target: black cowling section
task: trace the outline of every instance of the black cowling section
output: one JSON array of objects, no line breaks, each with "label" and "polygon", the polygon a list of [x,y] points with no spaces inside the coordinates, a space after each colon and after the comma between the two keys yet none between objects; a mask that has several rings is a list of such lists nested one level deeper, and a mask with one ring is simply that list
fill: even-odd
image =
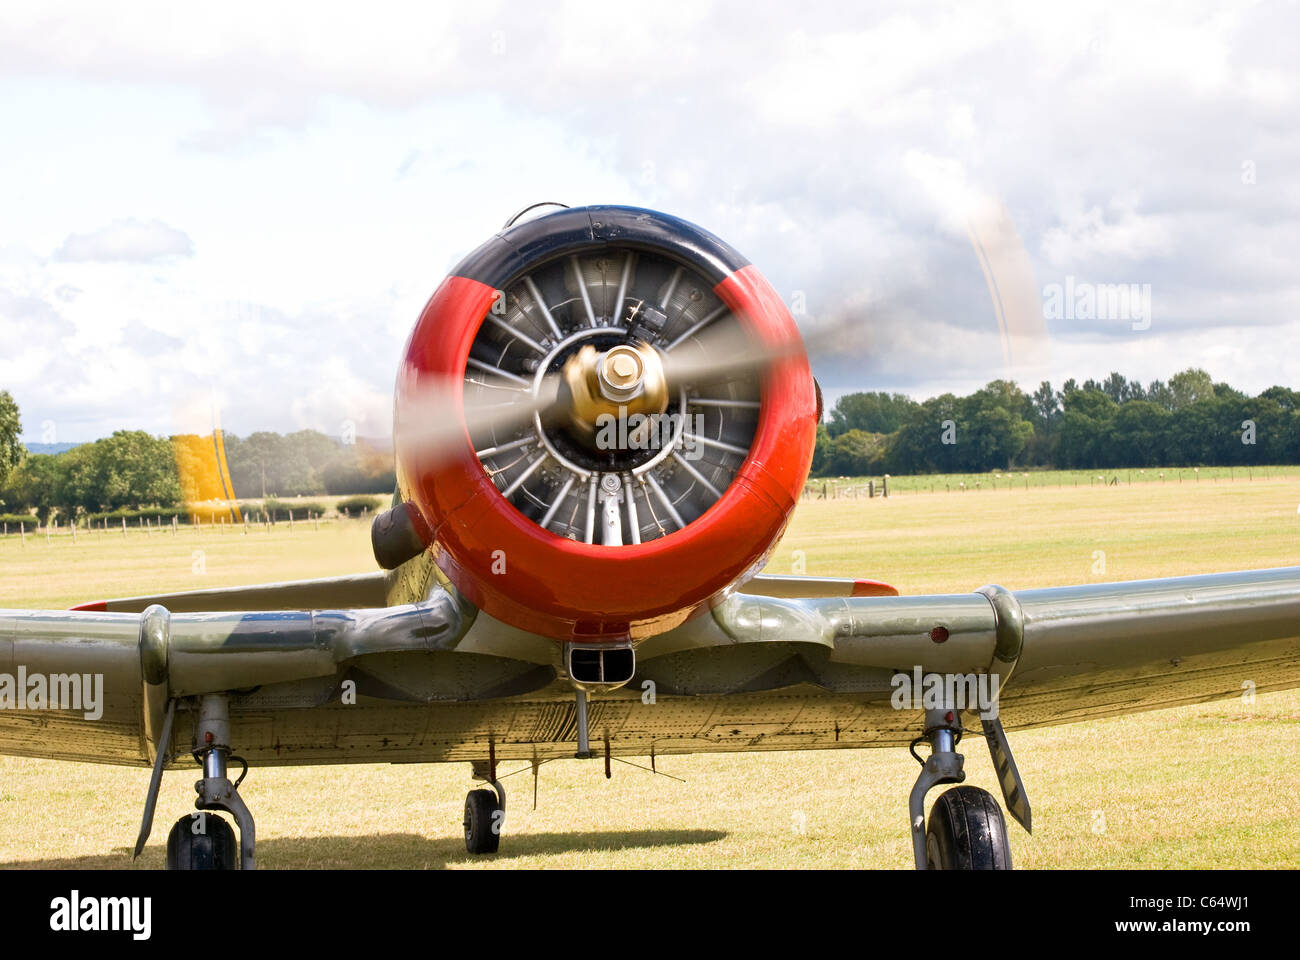
[{"label": "black cowling section", "polygon": [[612,246],[674,253],[716,283],[750,263],[722,240],[693,223],[655,211],[629,206],[601,205],[561,210],[505,229],[464,258],[451,273],[499,289],[534,265],[564,255],[591,251]]}]

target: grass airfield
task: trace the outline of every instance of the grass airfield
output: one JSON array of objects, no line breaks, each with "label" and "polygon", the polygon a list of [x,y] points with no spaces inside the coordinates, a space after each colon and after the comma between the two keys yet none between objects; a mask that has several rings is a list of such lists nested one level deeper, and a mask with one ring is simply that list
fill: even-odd
[{"label": "grass airfield", "polygon": [[[510,797],[500,854],[486,858],[465,854],[460,824],[465,791],[473,785],[466,764],[253,769],[241,789],[257,820],[259,865],[265,868],[370,867],[753,867],[911,867],[906,800],[918,768],[902,749],[660,757],[658,767],[683,783],[618,762],[606,781],[601,760],[552,762],[542,766],[535,811],[530,771],[504,780]],[[896,484],[889,499],[854,496],[802,502],[768,569],[772,572],[878,577],[909,593],[964,592],[995,581],[1013,589],[1300,564],[1300,476],[1293,470],[1174,483],[1053,485],[1040,474],[1031,485],[927,490],[931,483]],[[1034,811],[1034,836],[1009,821],[1014,863],[1019,868],[1300,867],[1300,822],[1292,806],[1300,751],[1300,690],[1017,733],[1011,739]],[[58,608],[106,597],[340,574],[372,569],[366,522],[353,520],[231,530],[119,531],[0,538],[0,607]],[[192,807],[197,770],[165,774],[151,843],[137,864],[130,860],[149,771],[0,756],[0,867],[162,868],[167,829]],[[998,792],[984,743],[973,737],[965,743],[967,782]]]}]

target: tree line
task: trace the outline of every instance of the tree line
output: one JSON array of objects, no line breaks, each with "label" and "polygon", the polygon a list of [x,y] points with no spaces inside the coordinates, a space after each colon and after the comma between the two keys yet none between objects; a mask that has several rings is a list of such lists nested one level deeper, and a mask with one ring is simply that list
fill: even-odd
[{"label": "tree line", "polygon": [[[1160,466],[1284,465],[1300,463],[1300,393],[1277,385],[1251,397],[1194,367],[1147,386],[1113,372],[1104,381],[1067,379],[1058,392],[1046,381],[1028,395],[1010,380],[995,380],[964,398],[948,393],[919,403],[901,393],[859,392],[841,396],[818,429],[812,471],[819,476],[981,472],[1022,467],[1084,469]],[[190,463],[210,439],[191,436],[157,437],[142,431],[126,431],[55,454],[28,454],[22,444],[19,408],[7,391],[0,391],[0,515],[37,513],[43,524],[55,510],[63,517],[127,509],[177,506],[194,499]],[[390,451],[362,442],[346,444],[317,431],[305,430],[284,435],[268,432],[224,436],[224,451],[234,495],[243,499],[358,493],[389,494],[396,485]]]},{"label": "tree line", "polygon": [[965,397],[949,393],[920,403],[900,393],[864,392],[842,395],[819,428],[812,472],[820,476],[937,473],[971,473],[1022,467],[1081,469],[1163,466],[1283,465],[1300,463],[1300,393],[1277,385],[1251,397],[1213,378],[1203,369],[1193,368],[1146,385],[1113,372],[1104,381],[1067,379],[1058,392],[1046,381],[1028,395],[1012,381],[996,380]]},{"label": "tree line", "polygon": [[[177,507],[194,498],[193,479],[202,469],[195,464],[195,451],[211,449],[212,438],[191,436],[157,437],[142,431],[118,431],[107,437],[54,454],[28,454],[20,441],[21,425],[18,409],[8,391],[0,391],[0,516],[23,516],[35,512],[43,525],[55,512],[62,518],[155,507]],[[225,434],[222,439],[235,499],[309,496],[324,494],[390,494],[396,484],[390,453],[363,442],[345,444],[317,431],[305,430],[287,434],[257,432],[243,438]]]}]

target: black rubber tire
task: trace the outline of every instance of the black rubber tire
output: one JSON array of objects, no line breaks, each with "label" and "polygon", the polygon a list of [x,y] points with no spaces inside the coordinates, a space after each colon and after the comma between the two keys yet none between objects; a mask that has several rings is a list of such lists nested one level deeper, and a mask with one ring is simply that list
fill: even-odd
[{"label": "black rubber tire", "polygon": [[471,854],[497,853],[500,840],[500,830],[503,819],[496,792],[490,789],[476,789],[468,793],[465,804],[464,824],[466,849]]},{"label": "black rubber tire", "polygon": [[195,827],[200,821],[193,815],[184,816],[174,824],[167,838],[167,870],[234,870],[239,868],[239,850],[234,831],[225,819],[208,811],[197,813],[202,819],[202,832],[196,834]]},{"label": "black rubber tire", "polygon": [[927,868],[947,870],[1009,870],[1013,866],[1003,813],[996,799],[984,789],[971,786],[959,786],[942,793],[931,809],[926,839]]}]

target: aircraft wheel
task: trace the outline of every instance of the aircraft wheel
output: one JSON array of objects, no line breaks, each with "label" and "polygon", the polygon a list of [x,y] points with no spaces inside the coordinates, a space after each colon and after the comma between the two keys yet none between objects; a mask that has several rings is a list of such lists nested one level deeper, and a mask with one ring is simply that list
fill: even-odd
[{"label": "aircraft wheel", "polygon": [[167,870],[233,870],[239,867],[239,849],[233,829],[225,819],[209,812],[203,811],[179,819],[172,828],[167,838]]},{"label": "aircraft wheel", "polygon": [[492,789],[477,789],[469,792],[465,804],[464,824],[466,848],[470,854],[497,853],[500,841],[500,831],[504,818],[504,811],[500,806],[497,794]]},{"label": "aircraft wheel", "polygon": [[960,870],[1007,870],[1012,868],[1011,857],[1005,822],[1000,806],[995,798],[985,790],[971,786],[958,786],[941,794],[931,810],[926,839],[927,869]]}]

